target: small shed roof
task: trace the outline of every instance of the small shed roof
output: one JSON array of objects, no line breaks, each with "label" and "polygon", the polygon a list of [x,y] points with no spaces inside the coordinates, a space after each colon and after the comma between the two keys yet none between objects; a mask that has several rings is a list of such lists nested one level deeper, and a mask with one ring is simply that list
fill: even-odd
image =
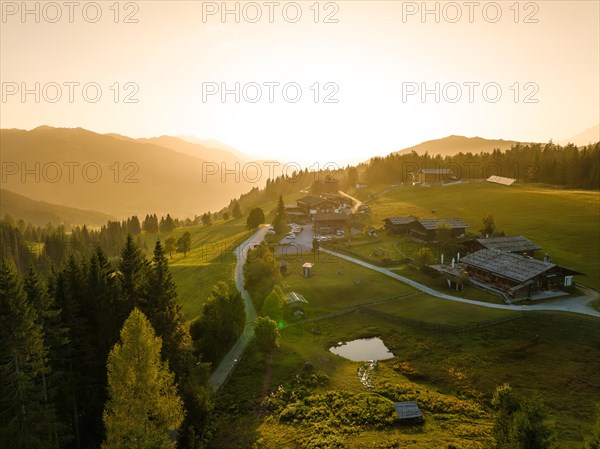
[{"label": "small shed roof", "polygon": [[452,170],[447,168],[434,168],[432,169],[421,169],[416,172],[419,174],[453,174]]},{"label": "small shed roof", "polygon": [[300,294],[296,292],[291,292],[286,295],[286,303],[289,305],[300,303],[308,304],[308,301]]},{"label": "small shed roof", "polygon": [[405,402],[394,402],[394,407],[400,419],[415,419],[422,418],[423,415],[415,401],[409,401]]},{"label": "small shed roof", "polygon": [[423,219],[418,221],[425,229],[430,230],[435,230],[439,223],[445,223],[453,229],[463,228],[467,228],[468,224],[461,219],[457,219],[451,218],[453,219],[442,219],[444,220],[436,219]]},{"label": "small shed roof", "polygon": [[390,217],[383,220],[388,222],[393,225],[399,225],[408,224],[416,221],[416,218],[412,217]]},{"label": "small shed roof", "polygon": [[501,176],[493,175],[486,179],[487,182],[490,182],[504,185],[509,186],[513,184],[516,180],[517,179],[504,177]]},{"label": "small shed roof", "polygon": [[523,236],[506,236],[504,237],[497,237],[477,239],[477,242],[484,246],[485,248],[490,249],[498,250],[506,252],[515,252],[536,251],[542,249],[540,247],[525,237]]}]

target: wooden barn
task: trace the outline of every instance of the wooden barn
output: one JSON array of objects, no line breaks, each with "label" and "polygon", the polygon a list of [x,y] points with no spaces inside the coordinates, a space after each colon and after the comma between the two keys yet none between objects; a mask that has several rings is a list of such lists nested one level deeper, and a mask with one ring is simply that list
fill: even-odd
[{"label": "wooden barn", "polygon": [[483,249],[460,259],[460,264],[471,278],[489,285],[505,293],[512,299],[523,299],[530,298],[543,291],[560,290],[574,285],[573,276],[581,273],[562,267],[550,262],[542,261],[509,252],[490,249]]},{"label": "wooden barn", "polygon": [[385,229],[388,234],[408,234],[415,226],[417,219],[413,217],[390,217],[383,220]]},{"label": "wooden barn", "polygon": [[456,219],[427,219],[417,220],[413,228],[411,229],[410,234],[413,239],[424,242],[432,242],[436,241],[438,236],[437,231],[439,226],[444,225],[449,227],[451,231],[451,237],[454,238],[459,237],[465,234],[468,227],[468,224],[461,219]]},{"label": "wooden barn", "polygon": [[434,168],[430,169],[421,169],[416,172],[412,172],[413,183],[439,183],[456,181],[457,179],[451,169],[447,168]]}]

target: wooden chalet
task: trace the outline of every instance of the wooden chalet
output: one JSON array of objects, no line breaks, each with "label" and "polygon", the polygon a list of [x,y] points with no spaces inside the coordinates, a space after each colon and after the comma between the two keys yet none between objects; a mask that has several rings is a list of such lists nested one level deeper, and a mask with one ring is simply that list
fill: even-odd
[{"label": "wooden chalet", "polygon": [[496,289],[501,291],[513,299],[524,299],[529,298],[542,291],[558,290],[574,286],[573,276],[581,273],[559,266],[553,263],[522,256],[511,252],[506,252],[494,249],[483,249],[460,259],[460,264],[471,278],[489,285]]},{"label": "wooden chalet", "polygon": [[340,206],[339,202],[335,201],[330,198],[326,198],[309,195],[309,196],[304,197],[297,200],[297,205],[298,209],[307,215],[314,215],[318,213],[326,213],[335,212]]},{"label": "wooden chalet", "polygon": [[415,172],[411,173],[414,183],[439,183],[456,181],[457,179],[451,169],[445,168],[434,168],[430,169],[421,169]]},{"label": "wooden chalet", "polygon": [[304,210],[304,209],[296,205],[285,205],[284,208],[285,214],[288,220],[292,222],[304,222],[309,221],[310,217]]},{"label": "wooden chalet", "polygon": [[316,233],[323,234],[327,234],[334,233],[335,231],[344,229],[350,220],[350,215],[346,213],[342,212],[337,213],[333,212],[328,212],[324,213],[316,213],[313,217],[313,229]]}]

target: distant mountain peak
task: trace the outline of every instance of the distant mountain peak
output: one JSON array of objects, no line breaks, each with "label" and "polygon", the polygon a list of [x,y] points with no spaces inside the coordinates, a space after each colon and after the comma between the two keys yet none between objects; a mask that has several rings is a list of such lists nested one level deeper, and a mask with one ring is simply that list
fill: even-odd
[{"label": "distant mountain peak", "polygon": [[418,154],[423,154],[426,152],[431,156],[447,156],[462,153],[469,153],[491,152],[495,149],[505,150],[518,143],[517,141],[498,139],[488,139],[477,136],[473,137],[469,137],[457,135],[451,135],[443,138],[426,141],[408,148],[392,153],[393,154],[406,154],[414,151]]}]

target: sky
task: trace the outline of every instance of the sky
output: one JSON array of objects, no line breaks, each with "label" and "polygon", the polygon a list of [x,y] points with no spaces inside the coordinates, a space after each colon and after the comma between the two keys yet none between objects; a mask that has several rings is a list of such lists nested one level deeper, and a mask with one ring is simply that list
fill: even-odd
[{"label": "sky", "polygon": [[101,133],[117,133],[135,137],[192,135],[202,139],[216,139],[258,159],[293,160],[307,166],[332,162],[343,166],[451,134],[525,141],[561,141],[600,122],[600,1],[485,2],[311,1],[208,2],[190,1],[84,2],[2,2],[0,29],[1,128],[31,129],[41,125],[84,128]]}]

